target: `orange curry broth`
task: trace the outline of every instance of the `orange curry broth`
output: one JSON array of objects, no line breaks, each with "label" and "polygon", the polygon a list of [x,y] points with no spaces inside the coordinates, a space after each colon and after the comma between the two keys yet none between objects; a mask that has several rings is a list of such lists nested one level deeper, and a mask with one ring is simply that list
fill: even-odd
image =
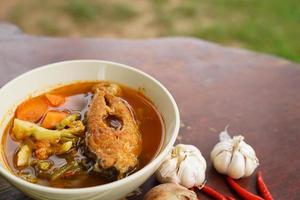
[{"label": "orange curry broth", "polygon": [[[139,125],[140,131],[142,135],[142,151],[139,160],[139,165],[137,170],[142,168],[152,160],[161,149],[165,133],[165,129],[162,117],[152,103],[141,93],[137,91],[121,85],[122,92],[120,97],[127,101],[131,106],[134,112]],[[81,113],[82,117],[87,110],[87,105],[91,99],[91,88],[98,82],[81,82],[60,87],[47,93],[63,95],[67,98],[63,105],[56,107],[49,107],[48,110],[69,110],[72,112],[76,111]],[[55,181],[51,181],[47,179],[42,179],[38,178],[38,184],[61,188],[77,188],[95,186],[110,182],[94,172],[90,174],[85,173],[83,174],[75,175],[69,178],[59,178]],[[20,143],[13,139],[11,133],[12,123],[13,119],[6,128],[5,132],[2,138],[2,142],[4,149],[5,157],[10,169],[17,175],[19,171],[15,166],[14,156]],[[66,160],[67,156],[59,156],[53,155],[48,158],[54,162],[52,169],[60,167],[67,163]],[[82,152],[81,153],[79,148],[76,155],[77,158],[83,157]],[[34,175],[34,170],[32,167],[28,167],[24,170],[30,170]],[[44,98],[44,95],[42,95],[36,98]],[[37,125],[41,123],[42,119],[37,123]],[[35,159],[33,156],[31,160]]]}]

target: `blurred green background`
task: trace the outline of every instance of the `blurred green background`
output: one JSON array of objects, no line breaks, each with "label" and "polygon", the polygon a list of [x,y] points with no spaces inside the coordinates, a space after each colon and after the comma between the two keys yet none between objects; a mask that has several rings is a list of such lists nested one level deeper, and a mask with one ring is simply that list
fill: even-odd
[{"label": "blurred green background", "polygon": [[169,36],[192,36],[229,46],[240,47],[276,55],[295,61],[300,63],[300,0],[147,0],[112,0],[108,1],[102,0],[8,0],[0,0],[0,20],[8,21],[16,24],[29,34],[43,35],[77,37],[81,36],[94,37],[142,38]]}]

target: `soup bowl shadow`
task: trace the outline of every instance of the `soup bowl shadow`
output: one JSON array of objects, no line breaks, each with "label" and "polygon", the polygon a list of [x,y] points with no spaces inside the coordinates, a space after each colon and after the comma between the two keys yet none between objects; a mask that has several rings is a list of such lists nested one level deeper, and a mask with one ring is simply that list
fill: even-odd
[{"label": "soup bowl shadow", "polygon": [[98,199],[109,200],[119,199],[137,188],[142,184],[153,174],[170,151],[175,141],[178,134],[180,121],[178,108],[172,96],[164,86],[155,79],[147,74],[134,68],[121,64],[112,62],[96,60],[72,60],[51,64],[37,68],[18,77],[8,83],[0,89],[0,97],[1,101],[0,108],[0,117],[1,121],[0,128],[1,140],[4,133],[5,129],[13,115],[17,105],[30,95],[37,95],[63,85],[80,81],[85,81],[106,80],[119,83],[130,87],[134,89],[142,89],[143,93],[151,100],[161,114],[163,118],[165,126],[165,137],[160,151],[155,158],[144,167],[138,171],[123,179],[106,184],[92,187],[71,189],[63,189],[44,186],[27,182],[12,173],[6,163],[3,144],[1,148],[0,174],[14,186],[34,199],[57,200],[94,200]]}]

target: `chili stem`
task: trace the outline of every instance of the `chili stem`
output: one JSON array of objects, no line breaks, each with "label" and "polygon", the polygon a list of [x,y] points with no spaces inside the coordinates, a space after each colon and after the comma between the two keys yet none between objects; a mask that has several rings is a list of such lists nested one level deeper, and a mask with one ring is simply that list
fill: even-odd
[{"label": "chili stem", "polygon": [[257,175],[257,179],[258,187],[260,193],[263,197],[266,200],[273,200],[272,196],[267,187],[264,181],[262,176],[262,172],[260,170]]},{"label": "chili stem", "polygon": [[227,176],[226,178],[227,182],[232,189],[242,198],[245,200],[264,200],[264,199],[248,191],[242,187],[231,178]]}]

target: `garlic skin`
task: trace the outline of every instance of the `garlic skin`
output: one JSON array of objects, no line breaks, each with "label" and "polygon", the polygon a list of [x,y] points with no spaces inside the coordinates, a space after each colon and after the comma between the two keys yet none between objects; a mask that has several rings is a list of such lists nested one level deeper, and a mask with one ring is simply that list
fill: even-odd
[{"label": "garlic skin", "polygon": [[173,183],[166,183],[157,186],[148,191],[144,198],[144,200],[197,200],[197,196],[195,192],[184,187]]},{"label": "garlic skin", "polygon": [[198,148],[192,145],[179,144],[173,147],[172,151],[161,165],[157,171],[156,176],[157,180],[161,183],[174,183],[179,184],[187,188],[191,188],[195,186],[199,186],[203,184],[205,180],[206,161],[205,160]]},{"label": "garlic skin", "polygon": [[235,135],[232,139],[229,135],[227,131],[227,126],[224,131],[220,133],[219,140],[220,138],[220,142],[215,145],[211,153],[211,160],[215,169],[220,173],[227,175],[234,179],[237,179],[250,176],[254,171],[259,164],[259,160],[256,156],[254,149],[251,146],[244,142],[244,137],[240,135],[236,136]]}]

